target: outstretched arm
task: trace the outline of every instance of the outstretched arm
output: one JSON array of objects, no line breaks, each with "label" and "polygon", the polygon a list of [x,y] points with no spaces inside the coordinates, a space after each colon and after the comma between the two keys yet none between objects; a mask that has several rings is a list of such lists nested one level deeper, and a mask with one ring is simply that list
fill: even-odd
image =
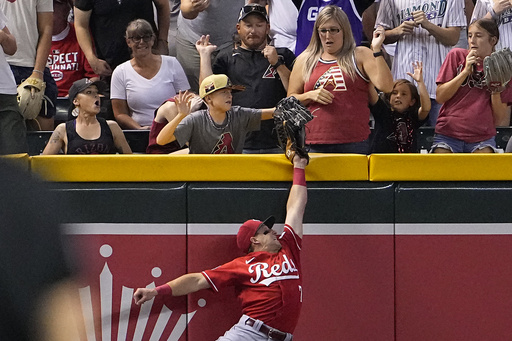
[{"label": "outstretched arm", "polygon": [[204,289],[210,288],[210,285],[201,273],[190,273],[182,276],[156,288],[148,289],[150,288],[139,288],[135,291],[134,296],[135,304],[139,305],[154,298],[155,296],[159,295],[182,296]]},{"label": "outstretched arm", "polygon": [[293,160],[294,170],[293,184],[287,202],[287,212],[285,222],[285,224],[292,226],[297,235],[302,238],[303,234],[303,217],[307,201],[307,190],[305,176],[305,168],[308,162],[306,158],[300,158],[297,153]]}]

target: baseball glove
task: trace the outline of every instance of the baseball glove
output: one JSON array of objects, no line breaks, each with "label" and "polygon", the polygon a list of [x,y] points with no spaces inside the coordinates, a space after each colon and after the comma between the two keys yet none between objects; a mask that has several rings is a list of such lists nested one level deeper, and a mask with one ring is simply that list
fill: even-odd
[{"label": "baseball glove", "polygon": [[41,109],[42,104],[46,86],[45,82],[43,80],[29,77],[18,86],[17,91],[17,98],[21,113],[25,119],[30,120],[35,119],[38,115]]},{"label": "baseball glove", "polygon": [[488,89],[492,92],[500,92],[505,90],[506,86],[512,77],[512,51],[508,48],[504,48],[504,49],[494,52],[491,55],[484,58],[484,68],[485,78]]},{"label": "baseball glove", "polygon": [[313,119],[312,113],[293,96],[285,98],[278,102],[274,115],[274,123],[277,134],[279,145],[285,152],[286,157],[293,163],[293,159],[296,153],[301,157],[309,160],[309,156],[305,146],[305,124]]}]

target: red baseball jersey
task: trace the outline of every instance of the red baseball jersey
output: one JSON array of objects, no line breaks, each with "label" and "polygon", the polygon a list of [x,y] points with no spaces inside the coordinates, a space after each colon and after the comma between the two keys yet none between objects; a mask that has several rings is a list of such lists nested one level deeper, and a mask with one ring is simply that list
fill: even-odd
[{"label": "red baseball jersey", "polygon": [[244,314],[259,320],[272,327],[284,332],[293,333],[298,321],[302,304],[302,281],[300,259],[300,254],[302,239],[296,235],[291,226],[285,225],[284,232],[278,237],[283,248],[277,253],[261,252],[253,252],[213,269],[202,272],[214,291],[218,292],[223,288],[229,286],[235,286],[237,295],[242,304],[242,310]]}]

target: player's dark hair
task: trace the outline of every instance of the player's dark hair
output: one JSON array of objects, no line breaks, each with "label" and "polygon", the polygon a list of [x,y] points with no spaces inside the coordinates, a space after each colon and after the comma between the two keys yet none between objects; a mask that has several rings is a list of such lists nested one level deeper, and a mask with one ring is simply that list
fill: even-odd
[{"label": "player's dark hair", "polygon": [[471,24],[470,24],[469,28],[470,27],[474,25],[478,25],[481,28],[488,32],[488,34],[492,37],[496,37],[497,41],[499,40],[499,30],[497,25],[495,21],[490,19],[483,18],[478,20],[477,20]]}]

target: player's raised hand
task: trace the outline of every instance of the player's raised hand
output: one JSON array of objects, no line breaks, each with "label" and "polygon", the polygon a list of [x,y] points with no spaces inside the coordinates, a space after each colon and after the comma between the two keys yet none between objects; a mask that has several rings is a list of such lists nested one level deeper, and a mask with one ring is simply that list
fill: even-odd
[{"label": "player's raised hand", "polygon": [[152,299],[158,294],[156,290],[157,289],[139,288],[135,291],[134,296],[134,301],[136,305],[140,305],[147,301],[151,300]]},{"label": "player's raised hand", "polygon": [[423,69],[423,65],[421,61],[415,61],[417,62],[412,62],[414,73],[407,72],[407,74],[411,77],[418,83],[424,82],[423,81],[423,72],[422,74]]},{"label": "player's raised hand", "polygon": [[209,55],[214,52],[217,48],[217,46],[211,43],[210,42],[210,35],[202,35],[198,41],[196,43],[196,48],[199,54],[207,54]]},{"label": "player's raised hand", "polygon": [[294,168],[298,168],[305,169],[309,162],[307,158],[301,158],[298,153],[295,153],[295,157],[294,155],[293,162]]},{"label": "player's raised hand", "polygon": [[262,53],[267,60],[268,60],[271,65],[275,65],[278,61],[279,56],[278,55],[275,47],[270,45],[266,45],[264,49],[263,48]]}]

